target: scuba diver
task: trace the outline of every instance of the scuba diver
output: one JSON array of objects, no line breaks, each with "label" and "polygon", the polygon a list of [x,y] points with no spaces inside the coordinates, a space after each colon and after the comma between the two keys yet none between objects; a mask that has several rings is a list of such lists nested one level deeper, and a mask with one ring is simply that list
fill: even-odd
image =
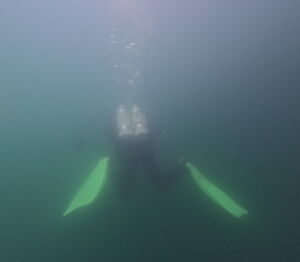
[{"label": "scuba diver", "polygon": [[188,173],[188,170],[184,160],[180,160],[178,165],[165,174],[161,170],[156,161],[153,146],[153,137],[145,113],[136,104],[129,107],[120,104],[117,110],[114,125],[113,123],[112,135],[111,139],[113,144],[113,151],[111,163],[109,167],[109,173],[114,177],[114,181],[119,191],[124,198],[130,195],[133,189],[136,177],[140,168],[146,173],[153,185],[160,189],[171,184],[180,177]]},{"label": "scuba diver", "polygon": [[170,185],[180,177],[185,175],[190,174],[202,191],[212,200],[231,214],[239,218],[249,212],[239,205],[228,195],[211,182],[201,173],[196,168],[193,164],[184,160],[180,160],[178,165],[165,174],[162,172],[156,161],[153,149],[153,137],[146,117],[139,107],[135,105],[128,107],[120,105],[117,110],[112,124],[111,139],[113,146],[113,151],[110,157],[105,157],[99,160],[97,165],[86,181],[80,188],[63,214],[65,216],[77,209],[91,204],[96,198],[105,184],[107,177],[111,177],[118,189],[122,197],[129,197],[133,190],[135,180],[138,174],[139,168],[142,168],[155,186],[161,188]]}]

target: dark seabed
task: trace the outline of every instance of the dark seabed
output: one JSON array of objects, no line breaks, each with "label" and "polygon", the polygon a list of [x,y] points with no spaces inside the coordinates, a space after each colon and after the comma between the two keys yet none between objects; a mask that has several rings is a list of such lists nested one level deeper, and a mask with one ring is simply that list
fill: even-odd
[{"label": "dark seabed", "polygon": [[[209,1],[107,0],[23,1],[1,0],[0,7],[0,199],[1,205],[0,228],[0,261],[7,262],[91,262],[95,261],[116,262],[238,261],[289,262],[299,261],[300,207],[299,177],[300,163],[300,88],[300,4],[299,0]],[[250,213],[239,219],[232,216],[209,199],[189,176],[181,177],[173,186],[157,191],[142,172],[131,198],[122,200],[115,191],[110,179],[93,204],[64,217],[63,213],[75,193],[101,157],[109,155],[112,149],[107,136],[107,119],[121,99],[131,99],[143,107],[149,114],[155,128],[155,148],[159,162],[165,170],[174,165],[181,156],[194,163],[208,178],[227,192]],[[126,86],[131,70],[138,70],[133,87]],[[135,51],[130,57],[123,53],[125,48]],[[126,7],[127,14],[119,8]]]}]

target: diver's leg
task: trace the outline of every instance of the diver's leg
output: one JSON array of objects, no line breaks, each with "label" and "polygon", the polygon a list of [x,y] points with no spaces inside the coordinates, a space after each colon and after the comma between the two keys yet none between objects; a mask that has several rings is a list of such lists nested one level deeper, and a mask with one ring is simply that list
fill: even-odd
[{"label": "diver's leg", "polygon": [[186,167],[184,162],[180,162],[179,165],[165,173],[162,172],[161,169],[155,159],[154,153],[152,151],[148,151],[147,154],[144,155],[142,159],[142,164],[144,169],[149,177],[151,181],[155,186],[159,188],[163,188],[170,185],[175,182],[178,178],[184,175],[189,171]]},{"label": "diver's leg", "polygon": [[132,161],[128,163],[124,163],[121,167],[121,169],[119,173],[118,183],[118,187],[120,194],[122,198],[126,198],[130,196],[132,194],[134,187],[136,178],[137,170],[137,164]]},{"label": "diver's leg", "polygon": [[135,161],[129,157],[125,155],[121,154],[123,155],[116,154],[111,162],[111,175],[113,178],[113,182],[118,192],[122,198],[125,198],[130,196],[133,190],[136,178],[137,170],[137,165]]}]

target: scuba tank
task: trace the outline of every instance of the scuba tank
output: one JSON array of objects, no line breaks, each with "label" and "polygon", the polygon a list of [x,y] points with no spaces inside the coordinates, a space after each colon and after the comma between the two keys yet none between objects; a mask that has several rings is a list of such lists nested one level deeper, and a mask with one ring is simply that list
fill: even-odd
[{"label": "scuba tank", "polygon": [[123,105],[120,105],[118,109],[117,110],[116,118],[117,130],[117,134],[119,138],[125,136],[129,136],[134,135],[134,134],[131,123],[130,114]]},{"label": "scuba tank", "polygon": [[133,105],[131,109],[131,113],[132,129],[134,133],[134,135],[148,134],[149,133],[148,126],[148,125],[145,114],[141,111],[139,107],[135,105]]}]

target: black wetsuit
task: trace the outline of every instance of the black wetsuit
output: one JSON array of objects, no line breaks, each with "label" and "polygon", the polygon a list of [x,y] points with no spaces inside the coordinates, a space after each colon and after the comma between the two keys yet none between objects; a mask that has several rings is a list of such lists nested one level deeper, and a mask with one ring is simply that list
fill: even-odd
[{"label": "black wetsuit", "polygon": [[143,135],[131,136],[124,136],[115,140],[114,145],[114,149],[110,169],[111,171],[118,189],[122,197],[126,197],[130,195],[133,190],[136,178],[140,173],[140,169],[143,169],[151,181],[153,185],[159,188],[162,188],[169,185],[179,177],[185,174],[188,171],[183,162],[165,174],[163,174],[156,161],[151,138],[149,134],[141,134]]}]

